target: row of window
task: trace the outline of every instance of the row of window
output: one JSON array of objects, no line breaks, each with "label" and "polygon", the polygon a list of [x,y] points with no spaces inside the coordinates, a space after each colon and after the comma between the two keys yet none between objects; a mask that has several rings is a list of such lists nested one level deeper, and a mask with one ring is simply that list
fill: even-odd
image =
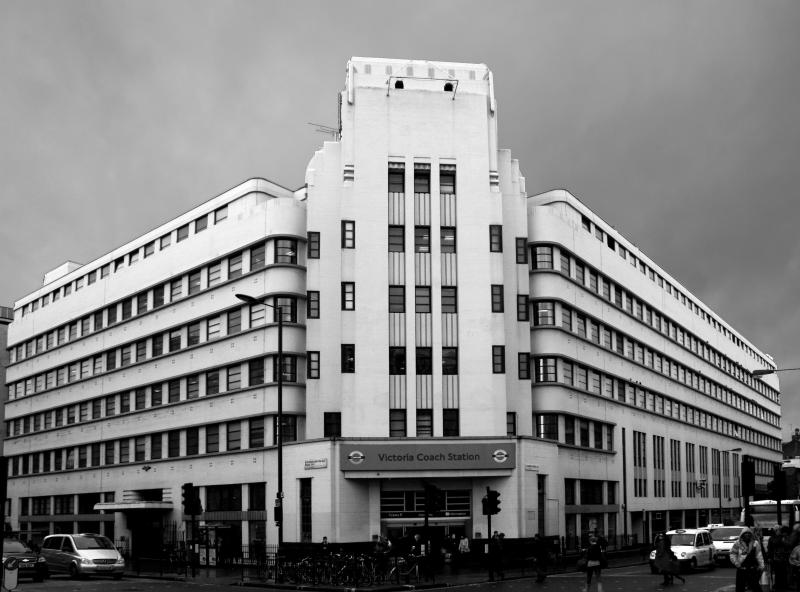
[{"label": "row of window", "polygon": [[265,267],[268,254],[274,264],[296,264],[298,260],[298,243],[296,239],[282,238],[259,243],[247,249],[232,254],[146,290],[49,331],[9,349],[11,363],[15,363],[81,338],[116,324],[192,295]]},{"label": "row of window", "polygon": [[780,416],[759,405],[752,400],[742,396],[718,383],[660,353],[589,316],[575,311],[564,303],[552,301],[535,301],[533,305],[535,326],[555,326],[558,318],[560,328],[576,334],[580,337],[615,352],[704,394],[721,401],[772,425],[779,428]]},{"label": "row of window", "polygon": [[[407,409],[389,409],[389,437],[405,437],[408,435],[407,430]],[[433,437],[434,433],[433,426],[433,409],[416,409],[416,431],[415,433],[417,437]],[[460,435],[459,419],[459,409],[446,408],[448,409],[442,409],[442,436],[447,437]]]},{"label": "row of window", "polygon": [[[44,308],[49,304],[80,290],[85,286],[91,285],[99,279],[103,279],[116,272],[133,265],[142,259],[152,256],[158,246],[158,251],[162,251],[169,247],[173,240],[177,243],[189,238],[190,223],[187,223],[165,234],[158,239],[145,244],[118,258],[111,262],[89,272],[85,275],[58,288],[52,292],[41,297],[25,305],[21,309],[22,316],[36,311],[40,306]],[[201,232],[207,228],[209,215],[204,215],[191,222],[195,234]],[[212,213],[214,225],[227,219],[228,214],[227,205],[219,208]]]},{"label": "row of window", "polygon": [[[9,399],[14,399],[38,393],[67,384],[93,377],[183,349],[223,338],[267,323],[267,306],[263,304],[241,306],[180,326],[98,353],[88,357],[9,384]],[[273,323],[278,321],[278,306],[282,313],[284,322],[297,323],[297,300],[293,297],[275,297],[272,309]],[[246,314],[243,319],[243,310]]]},{"label": "row of window", "polygon": [[540,384],[557,383],[585,392],[606,397],[639,408],[705,429],[774,450],[780,450],[781,441],[751,428],[643,388],[640,383],[631,382],[565,358],[548,356],[534,358],[534,381]]},{"label": "row of window", "polygon": [[[562,247],[558,247],[559,271],[583,287],[596,294],[676,343],[775,402],[779,400],[778,392],[759,380],[755,380],[749,372],[737,363],[710,346],[706,341],[699,338],[646,303],[637,298],[621,286],[573,255]],[[536,270],[556,270],[554,256],[556,249],[551,245],[535,245],[533,249],[532,268]]]},{"label": "row of window", "polygon": [[608,247],[618,253],[624,260],[628,260],[633,267],[638,269],[646,276],[682,304],[687,307],[696,315],[702,319],[757,361],[765,368],[773,366],[772,362],[767,360],[743,341],[691,299],[674,286],[643,261],[639,259],[631,252],[616,241],[596,224],[594,224],[585,214],[582,218],[582,228],[590,233],[594,232],[595,237],[601,242],[605,241]]},{"label": "row of window", "polygon": [[609,451],[614,451],[614,426],[600,421],[560,414],[534,414],[535,434],[536,438],[554,440],[570,445]]},{"label": "row of window", "polygon": [[[18,476],[124,464],[173,458],[178,458],[249,449],[265,448],[265,417],[256,417],[245,420],[240,420],[196,426],[164,432],[93,443],[13,456],[9,458],[9,476]],[[293,415],[283,415],[282,442],[297,441],[297,417]],[[271,416],[273,423],[272,446],[277,444],[277,416]]]},{"label": "row of window", "polygon": [[[415,163],[413,177],[414,193],[430,194],[431,190],[431,176],[430,165],[426,163]],[[388,193],[405,193],[405,167],[404,163],[391,162],[388,169]],[[440,165],[439,170],[439,194],[456,194],[456,165]]]},{"label": "row of window", "polygon": [[[711,449],[711,471],[709,475],[709,448],[699,444],[697,457],[695,453],[696,444],[687,442],[683,447],[679,440],[670,439],[669,447],[670,459],[670,497],[679,498],[685,493],[686,497],[707,497],[720,498],[721,495],[730,498],[731,494],[736,498],[741,497],[740,466],[739,454]],[[635,497],[648,497],[647,458],[647,437],[645,433],[634,430],[633,435],[634,493]],[[654,497],[666,497],[666,480],[665,441],[664,436],[652,435],[652,476]],[[685,465],[685,473],[681,468]]]},{"label": "row of window", "polygon": [[[264,385],[268,374],[271,370],[272,382],[278,382],[277,355],[264,358],[258,358],[181,377],[162,381],[56,408],[7,420],[6,433],[10,436],[18,436],[73,424],[91,421],[164,405]],[[283,381],[289,383],[298,382],[298,357],[290,354],[283,354]]]},{"label": "row of window", "polygon": [[565,478],[564,482],[565,488],[565,496],[564,503],[566,506],[573,505],[615,505],[617,502],[617,494],[618,482],[597,480]]}]

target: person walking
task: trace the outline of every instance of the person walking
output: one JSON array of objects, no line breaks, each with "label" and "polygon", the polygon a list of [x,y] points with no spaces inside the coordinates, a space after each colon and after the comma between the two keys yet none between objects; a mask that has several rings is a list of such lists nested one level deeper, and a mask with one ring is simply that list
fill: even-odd
[{"label": "person walking", "polygon": [[669,538],[664,533],[659,533],[655,540],[655,555],[654,566],[663,577],[662,585],[671,585],[676,577],[685,583],[685,579],[679,574],[679,564],[677,558],[672,550]]},{"label": "person walking", "polygon": [[536,582],[540,583],[544,582],[547,576],[547,569],[549,561],[549,551],[545,539],[540,536],[537,532],[533,538],[533,547],[535,567],[537,575]]},{"label": "person walking", "polygon": [[744,528],[737,541],[733,545],[730,552],[730,560],[736,568],[735,592],[744,592],[748,587],[754,592],[762,592],[760,577],[765,568],[763,553],[761,545],[750,528]]},{"label": "person walking", "polygon": [[586,584],[582,592],[588,592],[590,588],[593,577],[596,576],[597,586],[597,592],[603,592],[603,588],[601,579],[602,571],[602,567],[605,560],[604,554],[605,550],[601,545],[600,539],[593,533],[589,535],[588,545],[584,553],[587,561],[586,566]]},{"label": "person walking", "polygon": [[770,543],[767,550],[771,573],[774,574],[774,586],[776,590],[783,590],[788,588],[789,579],[788,574],[789,568],[788,559],[792,549],[790,545],[790,530],[788,526],[781,526],[777,533],[770,539]]},{"label": "person walking", "polygon": [[[789,569],[790,571],[791,581],[796,583],[800,581],[800,544],[797,544],[792,550],[788,558]],[[800,588],[798,584],[797,588]]]}]

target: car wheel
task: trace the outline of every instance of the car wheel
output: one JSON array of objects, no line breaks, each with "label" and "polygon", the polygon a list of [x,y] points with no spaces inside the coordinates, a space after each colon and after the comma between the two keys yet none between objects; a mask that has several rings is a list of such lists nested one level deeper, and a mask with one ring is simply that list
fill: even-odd
[{"label": "car wheel", "polygon": [[690,570],[696,570],[697,568],[697,562],[696,558],[692,558],[690,564]]},{"label": "car wheel", "polygon": [[78,578],[79,576],[80,575],[76,565],[74,563],[70,564],[68,572],[69,572],[69,576],[74,579]]}]

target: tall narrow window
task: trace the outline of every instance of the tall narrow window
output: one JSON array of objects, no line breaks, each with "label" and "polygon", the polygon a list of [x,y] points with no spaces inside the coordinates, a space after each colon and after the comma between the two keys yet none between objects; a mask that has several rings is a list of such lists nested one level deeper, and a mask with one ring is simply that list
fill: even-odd
[{"label": "tall narrow window", "polygon": [[341,373],[355,373],[355,344],[341,344]]},{"label": "tall narrow window", "polygon": [[535,248],[534,269],[553,269],[553,250],[551,246],[536,246]]},{"label": "tall narrow window", "polygon": [[454,165],[442,165],[440,168],[440,194],[456,194],[456,173]]},{"label": "tall narrow window", "polygon": [[209,216],[205,215],[196,219],[194,222],[195,234],[201,232],[207,228],[208,222],[208,217]]},{"label": "tall narrow window", "polygon": [[489,229],[490,237],[490,252],[503,252],[502,239],[502,226],[498,225],[490,225]]},{"label": "tall narrow window", "polygon": [[389,347],[389,375],[406,375],[406,347]]},{"label": "tall narrow window", "polygon": [[280,263],[297,264],[297,241],[293,239],[277,239],[275,247],[275,259],[276,263]]},{"label": "tall narrow window", "polygon": [[442,313],[457,313],[457,287],[447,287],[443,286],[441,289]]},{"label": "tall narrow window", "polygon": [[492,370],[494,374],[500,374],[505,373],[505,346],[500,345],[492,346]]},{"label": "tall narrow window", "polygon": [[355,284],[352,282],[341,282],[341,309],[343,310],[350,311],[355,310]]},{"label": "tall narrow window", "polygon": [[308,319],[316,319],[320,318],[320,291],[308,291],[307,294],[307,311],[306,311]]},{"label": "tall narrow window", "polygon": [[420,164],[416,164],[414,172],[414,193],[430,193],[430,165]]},{"label": "tall narrow window", "polygon": [[341,248],[351,249],[355,248],[355,221],[349,220],[341,220]]},{"label": "tall narrow window", "polygon": [[404,226],[398,225],[392,225],[388,227],[388,252],[404,252],[405,248],[404,247],[405,242],[404,233]]},{"label": "tall narrow window", "polygon": [[320,351],[307,351],[307,378],[312,379],[320,379]]},{"label": "tall narrow window", "polygon": [[401,285],[399,286],[389,286],[389,313],[401,313],[405,312],[405,287]]},{"label": "tall narrow window", "polygon": [[390,163],[390,167],[388,173],[388,191],[391,193],[404,193],[405,175],[405,171],[402,164],[398,163]]},{"label": "tall narrow window", "polygon": [[458,375],[458,347],[442,347],[442,375]]},{"label": "tall narrow window", "polygon": [[504,311],[504,287],[501,285],[491,285],[491,311],[501,313]]},{"label": "tall narrow window", "polygon": [[415,252],[424,253],[430,253],[430,226],[415,226]]},{"label": "tall narrow window", "polygon": [[389,437],[405,437],[407,432],[406,425],[406,409],[390,409],[389,424]]},{"label": "tall narrow window", "polygon": [[517,296],[517,320],[525,322],[529,321],[528,296],[529,295],[521,294]]},{"label": "tall narrow window", "polygon": [[456,227],[440,227],[441,234],[440,247],[442,253],[456,253]]},{"label": "tall narrow window", "polygon": [[320,232],[309,231],[307,234],[307,257],[310,259],[320,259]]},{"label": "tall narrow window", "polygon": [[518,353],[518,378],[522,380],[526,380],[530,379],[530,353],[526,352]]},{"label": "tall narrow window", "polygon": [[515,239],[516,257],[516,264],[527,264],[528,260],[527,253],[527,239],[523,237],[519,237]]},{"label": "tall narrow window", "polygon": [[431,288],[428,286],[415,286],[415,313],[431,313]]}]

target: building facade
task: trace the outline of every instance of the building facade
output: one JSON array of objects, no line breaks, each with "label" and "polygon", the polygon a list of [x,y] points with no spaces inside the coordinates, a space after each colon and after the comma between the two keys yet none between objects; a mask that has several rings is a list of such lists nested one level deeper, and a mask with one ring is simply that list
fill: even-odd
[{"label": "building facade", "polygon": [[[279,536],[271,511],[276,491],[283,491],[283,533],[285,541],[358,541],[379,533],[399,538],[423,525],[426,486],[443,492],[428,521],[436,534],[489,535],[481,501],[488,488],[501,493],[501,510],[491,525],[511,537],[560,534],[571,547],[589,530],[600,529],[613,541],[632,541],[668,527],[697,525],[738,514],[740,458],[751,456],[763,481],[780,458],[780,400],[775,376],[754,379],[747,370],[775,364],[608,224],[565,190],[529,196],[518,163],[497,144],[497,117],[492,74],[484,65],[352,58],[340,102],[340,137],[319,149],[308,164],[305,186],[295,192],[260,178],[248,181],[85,265],[67,264],[45,276],[45,286],[17,301],[9,330],[6,417],[12,526],[34,537],[57,531],[99,531],[129,542],[133,552],[186,532],[188,521],[180,502],[181,484],[192,481],[201,494],[203,534],[222,554],[256,540],[274,544]],[[282,481],[279,485],[278,405],[282,408]],[[244,303],[236,294],[260,298],[266,305]],[[283,364],[278,362],[281,327]]]}]

